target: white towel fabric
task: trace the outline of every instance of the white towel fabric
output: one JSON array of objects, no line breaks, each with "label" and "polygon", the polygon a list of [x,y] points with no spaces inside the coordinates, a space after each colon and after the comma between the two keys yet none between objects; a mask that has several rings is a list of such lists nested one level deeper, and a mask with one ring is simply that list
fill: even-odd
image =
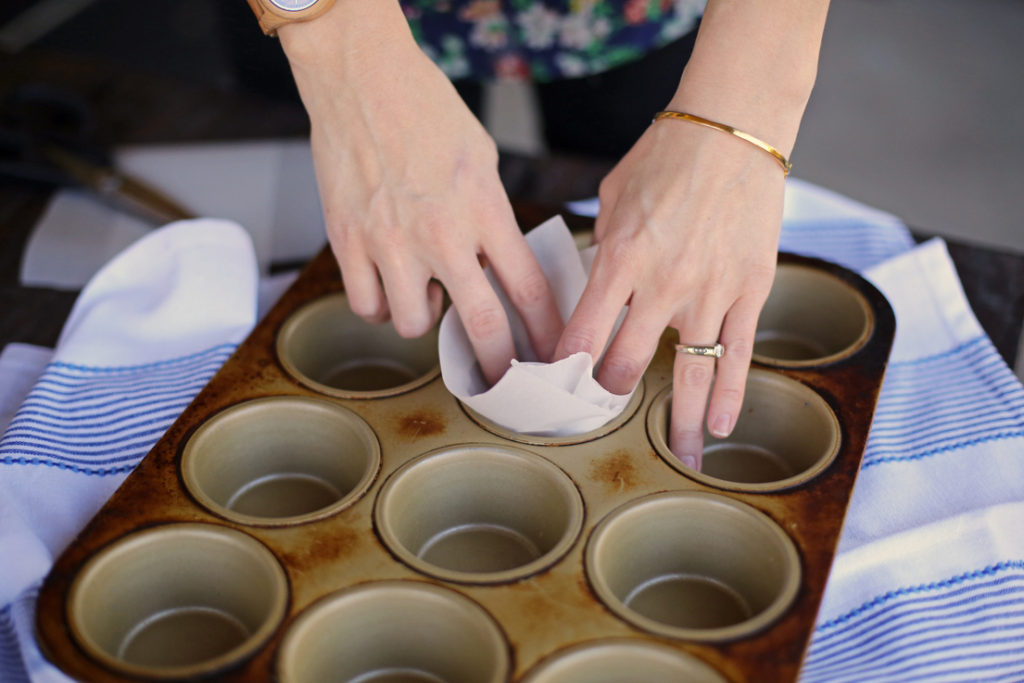
[{"label": "white towel fabric", "polygon": [[942,240],[935,240],[868,270],[867,275],[888,296],[896,312],[898,327],[892,356],[814,638],[802,672],[804,681],[1024,681],[1024,402],[1024,388],[997,353],[967,305]]},{"label": "white towel fabric", "polygon": [[[897,312],[898,335],[844,533],[803,672],[803,681],[1024,680],[1024,415],[1024,389],[1002,361],[969,310],[941,240],[915,247],[905,227],[894,217],[801,182],[789,180],[781,249],[826,258],[863,272],[885,292]],[[244,235],[222,221],[172,225],[140,241],[99,274],[83,294],[54,355],[0,442],[0,623],[0,681],[56,681],[64,678],[43,660],[31,636],[35,593],[53,558],[151,446],[254,322],[255,264]],[[46,362],[47,351],[11,346],[0,358],[0,387],[7,389],[15,372],[24,387],[33,363]]]},{"label": "white towel fabric", "polygon": [[[53,560],[110,495],[252,328],[256,315],[257,265],[250,237],[233,222],[207,219],[171,224],[142,238],[103,268],[83,290],[63,330],[55,353],[0,440],[0,605],[0,681],[64,680],[61,673],[43,660],[32,637],[34,596]],[[20,374],[32,361],[25,347],[15,347],[2,367]]]}]

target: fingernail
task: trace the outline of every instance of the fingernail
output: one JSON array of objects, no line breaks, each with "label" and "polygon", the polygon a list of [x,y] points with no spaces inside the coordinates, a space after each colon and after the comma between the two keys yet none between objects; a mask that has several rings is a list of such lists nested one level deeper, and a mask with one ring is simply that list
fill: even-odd
[{"label": "fingernail", "polygon": [[716,418],[710,431],[715,437],[724,438],[728,436],[731,432],[730,425],[730,418],[728,414],[722,414]]},{"label": "fingernail", "polygon": [[682,455],[678,457],[682,464],[692,469],[696,469],[696,459],[692,456],[686,455]]}]

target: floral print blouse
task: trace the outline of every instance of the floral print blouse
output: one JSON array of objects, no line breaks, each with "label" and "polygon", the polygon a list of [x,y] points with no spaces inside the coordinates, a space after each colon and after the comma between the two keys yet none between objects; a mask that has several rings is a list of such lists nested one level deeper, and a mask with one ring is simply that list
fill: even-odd
[{"label": "floral print blouse", "polygon": [[631,61],[680,37],[692,30],[702,13],[706,0],[400,0],[415,38],[423,49],[452,80],[462,78],[548,81],[594,74]]}]

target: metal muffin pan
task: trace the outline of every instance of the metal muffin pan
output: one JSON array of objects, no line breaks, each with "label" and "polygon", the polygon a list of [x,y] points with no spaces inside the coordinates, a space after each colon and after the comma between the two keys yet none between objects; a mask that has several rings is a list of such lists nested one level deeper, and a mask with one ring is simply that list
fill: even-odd
[{"label": "metal muffin pan", "polygon": [[[389,327],[369,326],[347,312],[334,258],[324,249],[57,561],[38,596],[37,629],[44,654],[73,678],[102,681],[195,677],[231,681],[322,681],[326,671],[345,681],[610,681],[623,674],[649,680],[792,681],[798,676],[861,459],[894,333],[894,314],[879,292],[859,276],[830,263],[783,254],[764,327],[736,434],[720,443],[708,437],[703,473],[683,467],[666,448],[675,332],[665,334],[637,394],[620,419],[588,434],[558,440],[510,433],[466,409],[447,392],[437,372],[435,347],[397,337]],[[807,317],[834,320],[823,328],[800,322]]]}]

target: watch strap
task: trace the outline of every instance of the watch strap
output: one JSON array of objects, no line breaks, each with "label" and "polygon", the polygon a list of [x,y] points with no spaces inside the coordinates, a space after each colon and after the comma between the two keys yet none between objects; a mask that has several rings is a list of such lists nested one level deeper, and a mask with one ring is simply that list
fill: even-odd
[{"label": "watch strap", "polygon": [[278,7],[269,0],[247,0],[250,7],[256,16],[261,28],[266,35],[275,36],[278,28],[289,23],[312,20],[327,11],[333,4],[335,0],[318,0],[308,7],[301,10],[288,10]]}]

